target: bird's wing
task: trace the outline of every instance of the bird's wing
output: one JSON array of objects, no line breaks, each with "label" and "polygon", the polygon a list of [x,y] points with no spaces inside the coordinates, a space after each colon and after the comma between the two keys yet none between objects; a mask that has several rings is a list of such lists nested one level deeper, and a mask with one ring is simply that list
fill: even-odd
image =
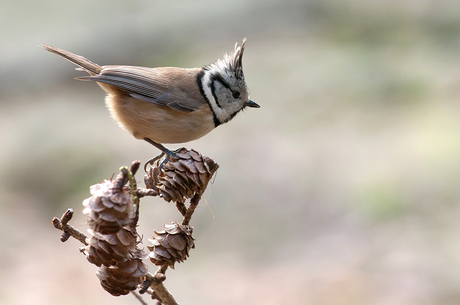
[{"label": "bird's wing", "polygon": [[[128,66],[104,66],[100,74],[92,76],[85,76],[76,78],[80,80],[90,80],[111,85],[137,99],[163,106],[179,111],[193,111],[199,109],[205,102],[195,93],[197,85],[195,81],[190,79],[196,74],[186,71],[192,69],[179,69],[185,72],[181,74],[182,82],[174,79],[170,68],[152,68]],[[192,87],[189,93],[188,87],[189,82]]]}]

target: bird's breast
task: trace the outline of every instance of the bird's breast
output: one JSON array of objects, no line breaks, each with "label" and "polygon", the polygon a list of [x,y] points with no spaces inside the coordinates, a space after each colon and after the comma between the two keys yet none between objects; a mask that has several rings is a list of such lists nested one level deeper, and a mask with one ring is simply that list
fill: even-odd
[{"label": "bird's breast", "polygon": [[123,128],[131,133],[138,139],[148,138],[158,143],[183,143],[195,140],[207,134],[215,127],[213,119],[213,115],[209,106],[205,104],[200,108],[191,112],[174,110],[170,108],[139,100],[115,91],[108,94],[105,101],[108,108],[112,116],[119,124]]}]

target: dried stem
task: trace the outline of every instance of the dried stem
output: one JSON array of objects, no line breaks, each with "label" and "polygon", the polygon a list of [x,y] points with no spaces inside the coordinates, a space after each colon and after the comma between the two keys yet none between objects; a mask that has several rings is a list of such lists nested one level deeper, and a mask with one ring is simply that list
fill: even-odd
[{"label": "dried stem", "polygon": [[141,295],[139,295],[139,293],[135,291],[131,291],[131,294],[133,294],[139,302],[143,305],[148,305],[148,303],[146,303],[143,299]]},{"label": "dried stem", "polygon": [[201,198],[202,193],[198,191],[190,201],[190,205],[185,214],[181,224],[184,225],[188,225],[195,210],[198,205]]},{"label": "dried stem", "polygon": [[138,195],[137,197],[137,184],[136,180],[134,176],[140,166],[140,162],[141,161],[137,160],[132,162],[129,173],[129,179],[133,202],[135,207],[135,214],[131,223],[130,228],[131,226],[131,230],[135,235],[137,225],[139,218],[139,213],[140,199]]},{"label": "dried stem", "polygon": [[63,215],[61,218],[62,220],[56,217],[53,218],[52,223],[56,229],[58,229],[64,232],[61,236],[61,241],[65,242],[68,238],[70,236],[78,240],[85,245],[88,245],[87,240],[86,242],[87,237],[86,235],[77,229],[67,223],[70,221],[73,215],[73,211],[72,209],[68,209]]},{"label": "dried stem", "polygon": [[182,215],[183,216],[185,216],[187,211],[187,209],[184,203],[180,201],[177,201],[176,203],[176,207]]},{"label": "dried stem", "polygon": [[150,196],[157,196],[158,194],[158,192],[156,190],[152,189],[137,189],[137,196],[141,198],[141,197]]},{"label": "dried stem", "polygon": [[146,276],[147,280],[150,281],[150,286],[158,297],[162,304],[167,305],[176,305],[178,304],[175,300],[174,298],[163,284],[163,282],[166,278],[165,273],[167,266],[161,266],[154,275],[150,273],[149,272]]}]

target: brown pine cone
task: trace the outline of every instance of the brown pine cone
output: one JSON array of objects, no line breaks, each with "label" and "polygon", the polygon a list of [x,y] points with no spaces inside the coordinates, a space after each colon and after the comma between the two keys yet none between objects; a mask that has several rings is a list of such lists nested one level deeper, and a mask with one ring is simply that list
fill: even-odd
[{"label": "brown pine cone", "polygon": [[84,208],[83,213],[87,216],[87,220],[89,225],[93,231],[105,234],[115,233],[123,227],[131,222],[133,215],[133,204],[130,192],[127,187],[119,186],[118,181],[105,180],[104,182],[91,186],[90,189],[92,196],[83,201]]},{"label": "brown pine cone", "polygon": [[117,266],[109,266],[111,267],[101,266],[98,270],[96,274],[99,279],[100,279],[102,287],[111,294],[115,296],[126,295],[131,291],[137,289],[139,285],[143,282],[144,276],[149,272],[147,267],[140,259],[134,259],[122,263],[118,263]]},{"label": "brown pine cone", "polygon": [[146,168],[146,174],[144,177],[144,182],[146,186],[146,188],[155,190],[157,193],[158,191],[159,177],[160,171],[159,167],[155,166],[154,168],[153,166],[148,169],[148,171]]},{"label": "brown pine cone", "polygon": [[146,246],[151,252],[149,255],[150,259],[155,265],[162,266],[167,265],[174,269],[175,262],[183,262],[189,255],[189,250],[195,247],[192,235],[193,229],[191,226],[178,224],[173,222],[171,225],[165,225],[163,231],[158,232],[154,230],[154,234],[153,239],[149,239],[153,246]]},{"label": "brown pine cone", "polygon": [[209,181],[219,166],[210,158],[202,155],[193,149],[189,150],[182,148],[180,151],[175,153],[177,158],[171,156],[169,160],[163,166],[162,170],[157,170],[150,168],[145,178],[146,184],[148,188],[152,188],[157,187],[160,192],[160,196],[164,198],[166,201],[183,202],[188,198],[192,198],[197,192],[203,193],[206,188]]},{"label": "brown pine cone", "polygon": [[137,242],[136,236],[130,231],[123,228],[116,233],[108,234],[103,234],[96,232],[94,234],[89,240],[89,244],[86,248],[86,254],[88,261],[100,267],[102,265],[108,266],[115,265],[119,262],[124,262],[128,260],[137,258],[142,259],[146,257],[146,254],[140,249],[136,248]]}]

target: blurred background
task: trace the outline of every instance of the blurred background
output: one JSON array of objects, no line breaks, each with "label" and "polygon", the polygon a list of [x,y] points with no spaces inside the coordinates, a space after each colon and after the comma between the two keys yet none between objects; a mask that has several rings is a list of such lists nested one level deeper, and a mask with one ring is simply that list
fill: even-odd
[{"label": "blurred background", "polygon": [[[77,249],[82,245],[74,239],[62,244],[50,221],[70,207],[76,211],[72,224],[86,232],[81,202],[89,196],[89,186],[117,174],[119,167],[139,158],[143,162],[159,152],[116,126],[104,106],[104,93],[96,84],[72,80],[84,74],[74,70],[74,65],[37,47],[45,43],[82,55],[99,64],[196,67],[213,62],[247,36],[244,69],[253,100],[261,105],[261,109],[250,109],[198,141],[185,144],[216,160],[221,166],[191,223],[195,228],[196,247],[187,261],[168,271],[166,285],[180,304],[394,304],[460,304],[460,119],[460,1],[448,0],[362,0],[350,1],[328,0],[140,1],[95,1],[19,0],[0,3],[0,165],[2,180],[0,187],[0,304],[140,304],[131,296],[114,298],[101,288],[93,267]],[[140,229],[145,241],[165,224],[182,219],[174,206],[158,198],[142,199]]]}]

